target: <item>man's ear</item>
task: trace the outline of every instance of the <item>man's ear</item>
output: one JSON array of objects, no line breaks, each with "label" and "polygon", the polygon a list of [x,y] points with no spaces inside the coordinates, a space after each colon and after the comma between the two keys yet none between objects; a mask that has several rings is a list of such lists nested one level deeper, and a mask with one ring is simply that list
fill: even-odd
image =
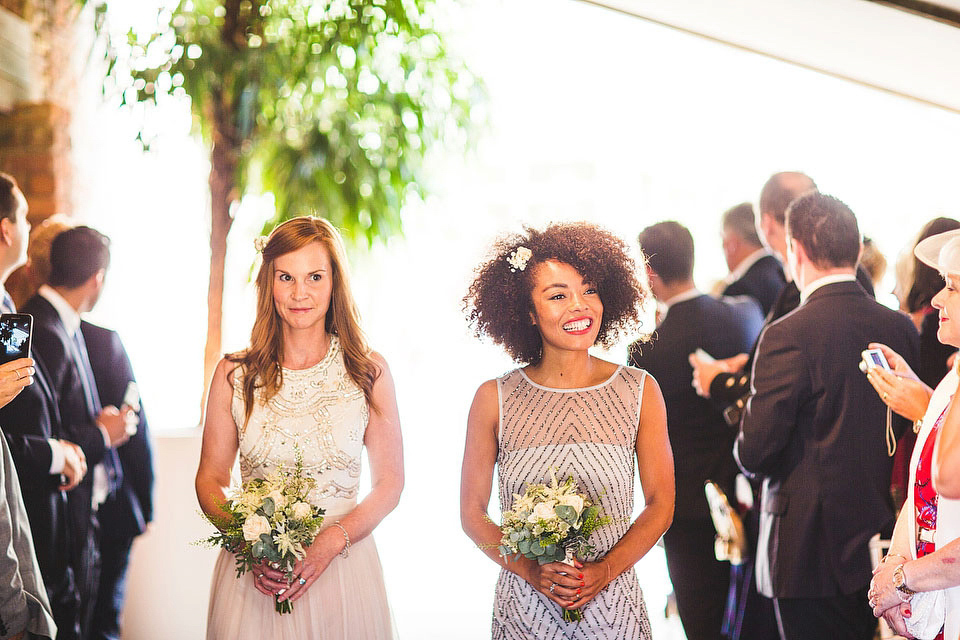
[{"label": "man's ear", "polygon": [[105,269],[101,268],[88,279],[88,283],[98,288],[102,287],[105,277]]},{"label": "man's ear", "polygon": [[12,227],[14,223],[10,218],[5,217],[0,219],[0,243],[8,246],[12,244],[12,239],[13,231]]}]

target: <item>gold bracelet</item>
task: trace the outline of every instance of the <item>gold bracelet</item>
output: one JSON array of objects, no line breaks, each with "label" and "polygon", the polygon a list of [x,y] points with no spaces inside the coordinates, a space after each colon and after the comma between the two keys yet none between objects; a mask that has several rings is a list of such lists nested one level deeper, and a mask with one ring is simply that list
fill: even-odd
[{"label": "gold bracelet", "polygon": [[351,545],[350,539],[348,534],[346,530],[340,522],[341,521],[337,521],[332,524],[339,528],[344,536],[345,542],[345,547],[341,550],[339,554],[341,558],[347,558],[349,555],[349,549]]}]

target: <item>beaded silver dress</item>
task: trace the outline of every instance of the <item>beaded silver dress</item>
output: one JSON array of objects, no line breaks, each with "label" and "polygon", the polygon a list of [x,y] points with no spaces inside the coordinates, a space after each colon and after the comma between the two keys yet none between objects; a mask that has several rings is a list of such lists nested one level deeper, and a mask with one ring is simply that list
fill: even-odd
[{"label": "beaded silver dress", "polygon": [[[294,466],[298,449],[302,453],[305,472],[318,481],[309,501],[325,509],[325,526],[329,526],[356,507],[359,489],[363,440],[369,414],[363,391],[352,381],[345,368],[339,340],[332,335],[330,347],[321,362],[305,370],[283,369],[281,390],[265,404],[260,396],[246,425],[242,389],[242,371],[235,372],[231,413],[238,428],[241,480],[266,476],[282,464],[287,470]],[[387,602],[380,562],[372,535],[352,544],[347,558],[335,557],[320,577],[294,605],[292,614],[276,614],[273,598],[255,590],[251,572],[237,579],[232,554],[221,550],[214,570],[207,629],[207,640],[265,639],[302,640],[390,639],[395,636],[392,617]]]},{"label": "beaded silver dress", "polygon": [[[634,504],[635,449],[645,371],[622,365],[606,382],[584,389],[551,389],[532,382],[520,368],[498,378],[500,421],[498,475],[501,510],[510,509],[513,494],[522,494],[527,485],[549,481],[551,468],[560,479],[572,475],[581,490],[613,521],[592,534],[590,541],[596,548],[596,555],[584,559],[593,561],[607,553],[628,530]],[[577,639],[650,639],[651,629],[639,584],[633,567],[616,578],[582,609],[583,620],[569,623],[562,620],[562,609],[514,573],[502,569],[496,587],[493,620],[493,638],[499,640],[531,639],[546,640]]]}]

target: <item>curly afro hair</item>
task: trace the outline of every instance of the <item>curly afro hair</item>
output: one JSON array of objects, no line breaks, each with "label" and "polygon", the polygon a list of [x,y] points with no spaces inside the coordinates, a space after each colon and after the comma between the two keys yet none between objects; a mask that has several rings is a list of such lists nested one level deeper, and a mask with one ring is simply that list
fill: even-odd
[{"label": "curly afro hair", "polygon": [[[542,356],[542,340],[538,327],[531,323],[533,274],[540,263],[552,260],[568,264],[595,284],[604,308],[596,343],[609,348],[622,335],[642,325],[641,307],[649,295],[638,279],[636,264],[623,241],[608,231],[588,222],[551,224],[541,231],[525,226],[524,233],[505,236],[495,242],[488,260],[476,269],[476,276],[463,300],[467,321],[478,338],[487,336],[503,347],[517,363],[537,364]],[[520,247],[528,248],[532,254],[524,270],[514,270],[507,258]]]}]

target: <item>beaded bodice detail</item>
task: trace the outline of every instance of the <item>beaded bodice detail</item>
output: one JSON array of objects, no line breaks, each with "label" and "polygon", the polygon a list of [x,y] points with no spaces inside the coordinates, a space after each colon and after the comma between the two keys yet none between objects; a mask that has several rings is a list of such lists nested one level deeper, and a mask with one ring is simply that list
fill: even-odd
[{"label": "beaded bodice detail", "polygon": [[264,402],[262,389],[255,394],[255,405],[249,421],[244,425],[245,412],[242,391],[242,371],[235,374],[231,412],[238,427],[241,475],[244,482],[251,478],[266,476],[281,465],[289,469],[294,466],[298,449],[302,455],[305,472],[316,479],[317,487],[311,495],[311,501],[327,510],[329,514],[344,514],[356,505],[361,469],[361,452],[369,414],[364,393],[347,374],[338,337],[332,335],[328,352],[318,364],[303,370],[282,369],[282,383],[277,395]]},{"label": "beaded bodice detail", "polygon": [[[497,465],[501,511],[511,508],[514,494],[522,494],[528,484],[549,482],[552,470],[560,480],[572,475],[580,492],[586,494],[612,521],[591,534],[590,543],[596,550],[584,560],[601,558],[620,540],[630,526],[633,509],[636,446],[645,372],[623,365],[604,383],[584,389],[553,389],[533,383],[520,368],[498,378],[500,425]],[[639,584],[632,567],[619,575],[581,610],[585,618],[574,624],[563,622],[561,609],[513,572],[502,570],[497,583],[492,634],[494,640],[600,640],[650,639],[651,631]]]},{"label": "beaded bodice detail", "polygon": [[502,411],[498,462],[500,466],[499,485],[502,509],[509,509],[513,494],[522,494],[528,484],[548,481],[551,468],[560,479],[573,476],[579,488],[614,521],[597,531],[591,539],[600,556],[616,543],[629,526],[633,507],[635,445],[637,437],[641,394],[645,372],[628,367],[621,367],[605,383],[586,389],[562,390],[543,387],[531,381],[522,370],[515,370],[499,379]]}]

